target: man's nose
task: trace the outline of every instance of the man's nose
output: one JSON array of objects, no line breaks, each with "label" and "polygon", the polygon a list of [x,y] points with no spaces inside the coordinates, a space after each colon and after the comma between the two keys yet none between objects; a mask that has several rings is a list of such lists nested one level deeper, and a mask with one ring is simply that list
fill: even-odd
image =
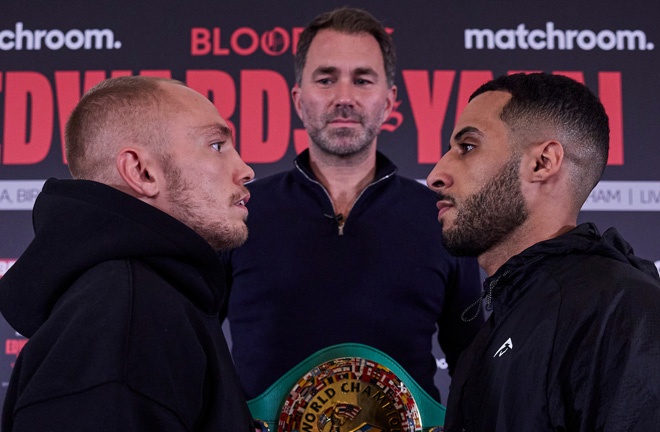
[{"label": "man's nose", "polygon": [[446,170],[444,160],[445,159],[441,158],[429,174],[427,178],[427,185],[433,190],[437,192],[443,190],[447,187],[451,186],[453,182],[451,177]]},{"label": "man's nose", "polygon": [[354,106],[355,100],[355,96],[354,89],[352,83],[347,82],[343,81],[339,81],[335,87],[335,106]]}]

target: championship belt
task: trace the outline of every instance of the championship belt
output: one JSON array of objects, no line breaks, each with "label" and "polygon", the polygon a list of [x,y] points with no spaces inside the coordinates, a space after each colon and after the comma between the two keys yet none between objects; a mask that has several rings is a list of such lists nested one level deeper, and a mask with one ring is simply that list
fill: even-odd
[{"label": "championship belt", "polygon": [[317,352],[303,361],[283,376],[258,397],[247,402],[252,416],[260,421],[263,430],[273,432],[319,432],[442,431],[445,417],[445,407],[430,397],[397,362],[387,355],[369,346],[353,343],[348,343],[329,347]]}]

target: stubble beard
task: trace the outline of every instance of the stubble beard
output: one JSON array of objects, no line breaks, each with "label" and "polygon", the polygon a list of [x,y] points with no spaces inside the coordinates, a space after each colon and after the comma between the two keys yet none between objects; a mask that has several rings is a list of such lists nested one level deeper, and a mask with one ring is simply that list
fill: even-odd
[{"label": "stubble beard", "polygon": [[467,198],[464,203],[459,209],[452,228],[443,229],[443,239],[445,248],[454,256],[479,256],[500,243],[523,223],[528,219],[528,213],[522,192],[519,174],[520,158],[514,156],[507,163],[481,190]]},{"label": "stubble beard", "polygon": [[[370,117],[363,114],[355,113],[352,107],[348,106],[339,106],[331,113],[322,115],[321,118],[311,121],[304,121],[305,127],[313,143],[325,154],[343,158],[353,156],[365,152],[372,144],[375,140],[381,128],[381,124],[378,120],[382,118],[383,112],[377,117]],[[354,120],[363,126],[362,130],[350,127],[343,127],[330,129],[326,127],[332,120],[337,118],[341,118]]]},{"label": "stubble beard", "polygon": [[[242,245],[247,239],[248,231],[244,221],[239,224],[233,224],[226,220],[209,220],[201,215],[211,207],[214,200],[205,194],[199,199],[193,198],[194,187],[190,185],[182,175],[180,170],[170,159],[163,161],[164,172],[166,173],[166,181],[171,208],[171,215],[192,229],[204,239],[215,251],[223,251],[230,250]],[[231,196],[231,203],[238,201],[240,196]]]}]

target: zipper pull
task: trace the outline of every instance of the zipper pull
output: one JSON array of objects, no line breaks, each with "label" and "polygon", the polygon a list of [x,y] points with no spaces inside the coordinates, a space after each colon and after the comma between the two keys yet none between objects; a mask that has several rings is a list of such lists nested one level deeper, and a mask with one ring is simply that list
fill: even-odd
[{"label": "zipper pull", "polygon": [[335,221],[337,223],[338,227],[338,234],[339,236],[343,236],[344,220],[343,214],[329,215],[331,214],[324,214],[324,216]]},{"label": "zipper pull", "polygon": [[336,215],[335,219],[338,225],[338,234],[339,236],[343,236],[343,231],[345,222],[342,214],[337,214],[339,215]]}]

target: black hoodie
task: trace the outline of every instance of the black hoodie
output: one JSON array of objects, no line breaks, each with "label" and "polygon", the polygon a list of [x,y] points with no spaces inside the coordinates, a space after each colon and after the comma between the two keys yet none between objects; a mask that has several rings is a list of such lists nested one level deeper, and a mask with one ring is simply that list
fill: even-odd
[{"label": "black hoodie", "polygon": [[35,238],[23,254],[0,281],[0,311],[12,327],[30,339],[17,359],[5,401],[2,424],[3,432],[48,430],[77,431],[250,431],[251,419],[235,375],[218,316],[225,294],[222,267],[214,250],[193,230],[161,211],[111,187],[91,181],[50,179],[35,203],[33,214]]},{"label": "black hoodie", "polygon": [[491,316],[472,344],[461,356],[451,383],[446,421],[447,431],[648,431],[660,428],[660,280],[654,264],[633,255],[632,247],[612,228],[601,236],[593,224],[584,224],[559,237],[536,244],[509,260],[492,276],[485,281],[485,296],[492,309]]}]

